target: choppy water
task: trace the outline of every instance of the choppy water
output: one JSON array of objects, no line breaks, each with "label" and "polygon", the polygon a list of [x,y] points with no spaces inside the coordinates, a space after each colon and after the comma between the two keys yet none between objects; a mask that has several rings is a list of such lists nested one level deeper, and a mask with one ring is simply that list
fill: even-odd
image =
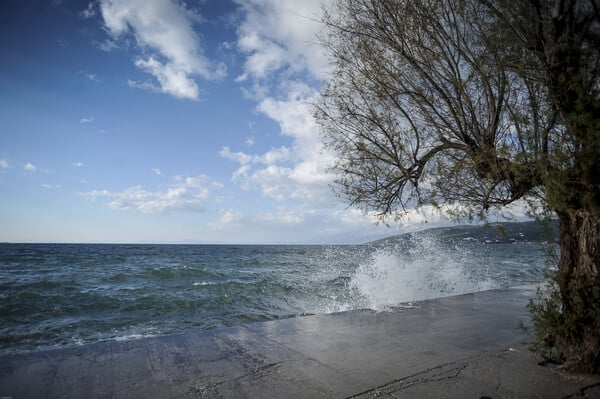
[{"label": "choppy water", "polygon": [[0,353],[13,353],[89,343],[169,334],[196,329],[211,329],[273,319],[367,308],[384,310],[398,306],[405,302],[489,289],[542,282],[545,258],[540,245],[531,243],[487,244],[467,241],[447,242],[426,234],[401,243],[357,246],[257,246],[0,244]]}]

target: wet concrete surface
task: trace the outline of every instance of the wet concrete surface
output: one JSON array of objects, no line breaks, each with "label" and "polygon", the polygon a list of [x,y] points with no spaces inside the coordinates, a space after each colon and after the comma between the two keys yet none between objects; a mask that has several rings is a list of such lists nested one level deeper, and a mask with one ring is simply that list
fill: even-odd
[{"label": "wet concrete surface", "polygon": [[421,302],[412,307],[388,312],[358,311],[329,315],[317,315],[255,324],[234,328],[120,342],[113,342],[0,357],[0,397],[5,398],[243,398],[475,398],[485,397],[496,398],[600,398],[600,377],[567,375],[538,365],[537,360],[521,343],[527,338],[517,326],[520,321],[527,322],[529,317],[525,306],[534,293],[531,289],[520,288],[482,292]]}]

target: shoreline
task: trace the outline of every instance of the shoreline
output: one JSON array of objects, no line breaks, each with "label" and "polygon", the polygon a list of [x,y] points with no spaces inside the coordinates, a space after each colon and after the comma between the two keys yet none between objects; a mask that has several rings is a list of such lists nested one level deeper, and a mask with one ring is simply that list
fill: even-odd
[{"label": "shoreline", "polygon": [[42,346],[35,348],[12,351],[0,351],[0,359],[14,356],[27,355],[31,355],[44,352],[63,351],[74,350],[78,348],[91,348],[98,345],[103,345],[118,342],[123,342],[150,339],[157,339],[163,337],[205,333],[223,330],[247,327],[256,324],[274,322],[279,322],[291,319],[320,316],[332,316],[348,314],[359,312],[390,313],[402,312],[403,310],[417,307],[424,302],[439,300],[450,297],[475,294],[488,291],[500,291],[508,289],[512,289],[534,293],[543,283],[529,284],[510,287],[485,289],[480,291],[447,295],[439,297],[415,300],[405,302],[382,309],[373,309],[369,308],[361,309],[351,309],[325,313],[317,313],[299,314],[281,317],[276,319],[259,321],[254,321],[244,324],[205,329],[187,329],[179,332],[160,334],[146,334],[148,335],[134,333],[126,336],[116,336],[112,338],[83,343],[79,342],[68,344],[60,344],[52,346]]},{"label": "shoreline", "polygon": [[360,311],[308,316],[250,324],[246,326],[123,341],[112,341],[68,348],[0,356],[0,396],[16,398],[51,397],[137,397],[141,398],[196,397],[358,397],[449,397],[536,398],[600,396],[600,376],[569,375],[538,365],[538,360],[522,344],[526,337],[517,327],[519,321],[526,322],[530,319],[525,305],[536,291],[521,287],[466,294],[416,302],[417,306],[388,312]]}]

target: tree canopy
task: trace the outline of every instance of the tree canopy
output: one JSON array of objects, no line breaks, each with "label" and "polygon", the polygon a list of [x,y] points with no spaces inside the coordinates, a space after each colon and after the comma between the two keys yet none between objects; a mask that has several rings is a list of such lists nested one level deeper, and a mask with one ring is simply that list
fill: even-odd
[{"label": "tree canopy", "polygon": [[[549,199],[549,191],[560,182],[560,191],[568,180],[581,185],[598,183],[599,170],[584,171],[587,158],[590,168],[598,168],[599,139],[597,126],[592,128],[592,134],[577,135],[567,126],[574,117],[585,118],[578,109],[589,107],[590,119],[598,120],[598,19],[583,22],[589,26],[575,46],[590,53],[577,55],[585,66],[575,73],[581,81],[573,91],[585,90],[584,97],[575,92],[574,97],[591,99],[591,103],[575,106],[573,100],[560,97],[566,95],[566,77],[548,77],[556,69],[564,69],[563,74],[571,67],[553,67],[563,62],[562,38],[551,38],[560,43],[548,43],[547,36],[560,35],[557,27],[551,31],[552,14],[551,1],[536,5],[534,1],[424,0],[409,1],[387,0],[374,1],[349,0],[340,2],[325,18],[327,28],[323,41],[329,51],[334,68],[334,76],[325,89],[316,114],[329,147],[337,153],[338,190],[354,204],[376,210],[383,216],[420,204],[460,203],[470,205],[467,210],[472,213],[509,204],[520,199],[537,197],[557,208],[566,200],[563,192]],[[590,194],[592,203],[598,203],[598,187]],[[571,23],[580,25],[584,17],[574,16]],[[576,183],[585,173],[590,181]],[[561,80],[558,84],[548,84],[549,79]]]}]

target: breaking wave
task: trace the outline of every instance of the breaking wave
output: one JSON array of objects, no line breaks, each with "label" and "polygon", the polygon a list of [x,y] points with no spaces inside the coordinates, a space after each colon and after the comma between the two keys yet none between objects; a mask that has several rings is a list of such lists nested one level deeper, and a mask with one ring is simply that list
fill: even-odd
[{"label": "breaking wave", "polygon": [[376,310],[383,310],[410,302],[491,289],[499,286],[499,281],[490,274],[489,259],[459,244],[449,244],[432,235],[415,235],[404,245],[398,244],[376,249],[369,260],[358,267],[349,284],[350,288],[358,294],[364,307]]}]

